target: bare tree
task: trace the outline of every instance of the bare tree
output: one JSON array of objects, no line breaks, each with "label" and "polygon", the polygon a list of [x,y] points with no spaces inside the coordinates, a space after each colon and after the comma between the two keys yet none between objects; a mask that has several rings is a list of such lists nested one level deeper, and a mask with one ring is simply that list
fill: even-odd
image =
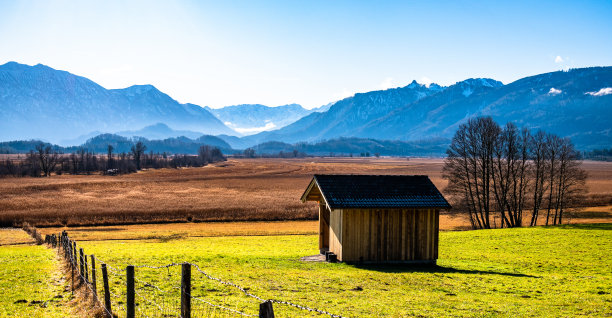
[{"label": "bare tree", "polygon": [[490,218],[494,207],[492,198],[493,160],[494,153],[498,137],[501,129],[489,116],[468,120],[467,124],[462,124],[455,135],[447,152],[447,156],[443,170],[443,176],[450,181],[446,191],[457,196],[468,209],[471,223],[474,228],[491,228]]},{"label": "bare tree", "polygon": [[135,145],[131,147],[131,151],[133,155],[134,161],[136,165],[136,169],[139,170],[141,169],[141,157],[145,150],[146,150],[146,146],[140,141],[138,141]]},{"label": "bare tree", "polygon": [[576,201],[585,190],[584,186],[587,176],[586,172],[580,167],[579,155],[571,142],[567,137],[561,140],[558,156],[559,160],[558,179],[556,189],[556,195],[555,212],[553,220],[553,224],[562,224],[564,210],[571,202]]},{"label": "bare tree", "polygon": [[545,181],[546,177],[546,135],[543,131],[539,131],[534,135],[532,137],[530,143],[530,151],[532,164],[531,177],[533,180],[532,213],[530,226],[536,226],[540,209],[546,189],[546,185]]},{"label": "bare tree", "polygon": [[112,155],[114,148],[113,146],[109,144],[107,147],[107,169],[112,169],[112,162],[113,158]]},{"label": "bare tree", "polygon": [[58,152],[49,145],[45,146],[43,143],[39,143],[39,144],[35,146],[37,153],[40,166],[44,176],[48,177],[55,168],[58,162],[60,156]]},{"label": "bare tree", "polygon": [[536,225],[545,195],[547,199],[546,224],[562,224],[565,209],[579,199],[584,188],[586,173],[580,168],[579,155],[568,138],[562,139],[555,135],[539,131],[533,137],[528,129],[520,129],[510,122],[502,129],[489,117],[472,119],[460,126],[449,147],[443,170],[443,177],[449,181],[446,191],[457,201],[455,205],[467,210],[473,228],[491,228],[490,218],[492,213],[499,212],[501,222],[499,227],[518,227],[523,225],[523,213],[532,204],[533,211],[529,225]]},{"label": "bare tree", "polygon": [[211,147],[207,145],[202,145],[204,146],[200,146],[198,150],[198,156],[201,161],[203,165],[205,165],[210,162],[213,162],[211,154],[212,149]]},{"label": "bare tree", "polygon": [[549,225],[551,211],[554,207],[557,198],[553,196],[556,194],[555,187],[556,189],[557,174],[559,170],[559,166],[558,159],[561,146],[561,139],[557,136],[553,134],[548,134],[546,140],[546,144],[545,153],[546,159],[547,173],[546,177],[548,180],[548,184],[549,188],[547,210],[546,221],[545,225]]}]

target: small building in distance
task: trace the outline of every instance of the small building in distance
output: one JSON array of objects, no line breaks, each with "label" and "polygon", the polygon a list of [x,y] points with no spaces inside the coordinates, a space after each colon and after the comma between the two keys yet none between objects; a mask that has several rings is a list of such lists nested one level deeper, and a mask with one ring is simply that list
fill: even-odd
[{"label": "small building in distance", "polygon": [[319,202],[319,248],[321,253],[329,252],[334,253],[339,261],[373,263],[397,262],[402,263],[435,263],[438,256],[439,214],[441,209],[451,209],[450,205],[427,176],[421,175],[315,175],[301,198],[302,202],[315,201]]}]

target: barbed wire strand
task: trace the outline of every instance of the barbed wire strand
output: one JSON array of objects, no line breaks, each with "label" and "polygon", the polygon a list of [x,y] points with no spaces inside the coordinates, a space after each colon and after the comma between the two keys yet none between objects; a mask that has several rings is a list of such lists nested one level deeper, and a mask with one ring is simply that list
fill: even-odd
[{"label": "barbed wire strand", "polygon": [[[249,292],[244,288],[238,285],[231,282],[227,282],[217,278],[213,277],[201,270],[197,264],[188,263],[196,268],[197,270],[208,278],[219,282],[226,285],[232,286],[242,291],[246,295],[256,299],[262,302],[267,301],[262,298]],[[291,306],[304,310],[318,313],[328,315],[334,318],[344,318],[343,316],[330,313],[326,311],[308,307],[297,304],[291,302],[274,299],[268,299],[272,302]]]},{"label": "barbed wire strand", "polygon": [[[209,305],[216,308],[222,309],[239,314],[240,315],[248,317],[257,317],[257,315],[252,315],[236,310],[220,305],[215,304],[203,299],[194,296],[188,293],[186,293],[190,298],[194,299]],[[181,288],[175,287],[172,288],[176,289],[181,290]]]},{"label": "barbed wire strand", "polygon": [[[207,278],[218,282],[222,284],[236,288],[246,295],[255,299],[261,302],[269,301],[280,304],[291,306],[303,310],[314,312],[321,314],[327,315],[334,318],[345,318],[345,317],[322,310],[301,305],[287,301],[275,299],[265,299],[249,292],[248,290],[234,283],[217,278],[210,275],[202,270],[199,265],[187,262],[183,263],[173,263],[175,262],[169,264],[160,266],[142,265],[130,265],[137,268],[162,269],[167,268],[169,272],[169,267],[179,266],[184,264],[188,264],[192,266]],[[249,316],[249,315],[232,309],[211,303],[205,300],[189,295],[192,298],[218,308],[224,309]],[[162,291],[160,288],[152,284],[145,282],[148,285]],[[118,274],[118,270],[113,269],[114,273],[113,274],[117,276],[123,276]],[[105,262],[104,262],[109,269],[111,267]],[[96,256],[95,258],[99,260]]]},{"label": "barbed wire strand", "polygon": [[134,289],[135,294],[137,295],[144,300],[149,303],[155,306],[159,309],[160,312],[163,312],[163,310],[161,306],[156,302],[151,300],[139,293],[137,289]]}]

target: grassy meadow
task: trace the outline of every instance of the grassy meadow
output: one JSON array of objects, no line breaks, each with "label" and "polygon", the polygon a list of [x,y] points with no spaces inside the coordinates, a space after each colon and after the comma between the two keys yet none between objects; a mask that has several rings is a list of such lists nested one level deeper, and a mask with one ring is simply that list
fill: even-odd
[{"label": "grassy meadow", "polygon": [[33,241],[24,231],[13,229],[0,229],[0,317],[66,317],[71,315],[71,307],[66,305],[70,302],[71,294],[67,284],[61,273],[59,260],[55,251],[44,246],[32,245]]},{"label": "grassy meadow", "polygon": [[[367,316],[385,317],[490,316],[524,317],[593,316],[612,316],[612,254],[612,224],[607,224],[467,231],[446,231],[440,233],[440,258],[436,267],[420,267],[400,265],[354,265],[339,263],[304,262],[300,257],[317,254],[317,235],[222,236],[121,240],[94,240],[96,235],[105,238],[106,231],[90,232],[89,241],[78,242],[87,254],[92,254],[111,265],[111,285],[115,294],[124,295],[123,270],[126,264],[155,266],[190,261],[212,276],[235,283],[262,297],[289,301],[350,317]],[[179,307],[180,266],[158,269],[136,268],[137,311],[148,316],[160,313],[173,314]],[[257,314],[258,301],[247,297],[236,289],[205,278],[193,268],[193,296],[212,303],[250,314]],[[311,314],[286,305],[274,304],[277,317],[307,316]],[[193,301],[194,309],[206,317],[214,308],[200,301]],[[227,311],[216,309],[217,316],[233,316]],[[113,302],[113,307],[122,310],[120,299]],[[270,224],[262,223],[263,228],[270,228]]]}]

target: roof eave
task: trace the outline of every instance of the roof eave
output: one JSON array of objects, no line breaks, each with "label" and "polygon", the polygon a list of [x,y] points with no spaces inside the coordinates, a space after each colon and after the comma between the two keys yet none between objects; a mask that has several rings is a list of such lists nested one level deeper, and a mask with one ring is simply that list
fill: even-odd
[{"label": "roof eave", "polygon": [[316,182],[315,178],[313,176],[313,178],[306,189],[301,197],[302,204],[303,202],[304,204],[307,200],[308,195],[312,189]]}]

